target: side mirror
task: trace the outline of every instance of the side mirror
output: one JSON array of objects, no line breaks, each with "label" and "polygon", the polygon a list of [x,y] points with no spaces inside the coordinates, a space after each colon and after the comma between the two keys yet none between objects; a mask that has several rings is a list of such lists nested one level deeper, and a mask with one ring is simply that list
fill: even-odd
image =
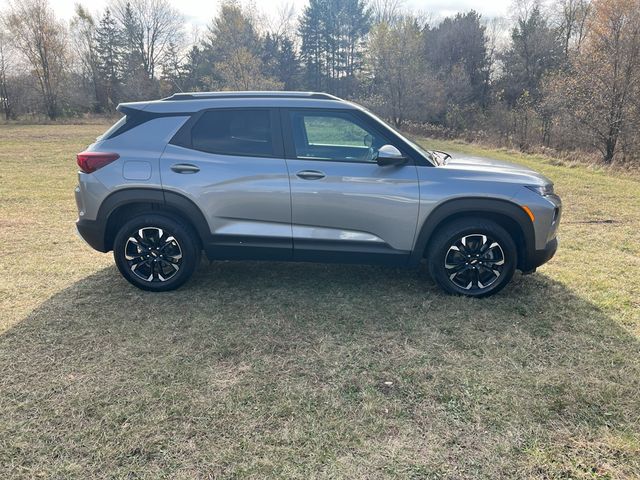
[{"label": "side mirror", "polygon": [[383,166],[397,166],[405,164],[407,160],[397,148],[392,145],[382,145],[378,151],[376,160],[378,165]]}]

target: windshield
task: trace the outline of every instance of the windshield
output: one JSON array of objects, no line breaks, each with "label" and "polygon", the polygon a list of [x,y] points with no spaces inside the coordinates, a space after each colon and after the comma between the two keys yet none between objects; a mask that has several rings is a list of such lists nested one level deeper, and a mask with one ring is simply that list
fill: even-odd
[{"label": "windshield", "polygon": [[367,109],[363,108],[367,113],[377,121],[385,126],[394,132],[398,136],[424,157],[431,163],[435,166],[438,166],[443,164],[442,160],[436,155],[435,155],[430,151],[425,149],[412,140],[385,121],[380,118],[376,115]]}]

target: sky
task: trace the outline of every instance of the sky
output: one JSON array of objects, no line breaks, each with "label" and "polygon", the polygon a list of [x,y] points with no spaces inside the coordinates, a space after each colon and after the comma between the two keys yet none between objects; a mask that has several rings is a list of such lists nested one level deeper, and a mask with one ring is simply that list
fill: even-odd
[{"label": "sky", "polygon": [[[485,0],[480,2],[476,0],[404,0],[405,8],[427,14],[435,19],[449,15],[474,9],[480,13],[486,18],[499,16],[507,16],[511,0]],[[200,27],[205,27],[215,15],[220,4],[220,0],[169,0],[172,5],[184,15],[187,23],[193,26]],[[108,4],[110,0],[49,0],[57,15],[67,21],[73,16],[74,6],[78,1],[92,12],[100,11]],[[300,12],[308,2],[308,0],[243,0],[242,4],[253,4],[263,13],[269,15],[275,15],[287,5],[293,5],[296,11]],[[0,10],[7,6],[9,0],[0,0]]]}]

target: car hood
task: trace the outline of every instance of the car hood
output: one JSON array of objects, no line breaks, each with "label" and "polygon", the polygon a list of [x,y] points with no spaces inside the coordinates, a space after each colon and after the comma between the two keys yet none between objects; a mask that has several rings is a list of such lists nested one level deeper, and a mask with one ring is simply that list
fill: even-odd
[{"label": "car hood", "polygon": [[496,160],[491,158],[454,154],[440,167],[446,169],[471,171],[492,176],[506,175],[520,182],[528,183],[534,185],[544,185],[552,183],[547,177],[527,167],[517,164]]}]

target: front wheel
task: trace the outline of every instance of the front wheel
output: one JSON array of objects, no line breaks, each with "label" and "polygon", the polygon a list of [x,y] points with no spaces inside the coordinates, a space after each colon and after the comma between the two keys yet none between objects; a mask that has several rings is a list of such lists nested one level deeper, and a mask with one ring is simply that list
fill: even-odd
[{"label": "front wheel", "polygon": [[485,220],[461,219],[446,226],[437,232],[427,252],[430,275],[439,286],[449,293],[475,297],[484,297],[497,293],[510,281],[515,271],[517,262],[517,250],[513,239],[505,229],[493,221]]},{"label": "front wheel", "polygon": [[189,279],[196,268],[200,255],[199,245],[192,230],[186,225],[174,218],[155,214],[138,216],[125,223],[116,234],[113,251],[115,262],[123,277],[138,288],[153,291],[166,291],[176,289]]}]

